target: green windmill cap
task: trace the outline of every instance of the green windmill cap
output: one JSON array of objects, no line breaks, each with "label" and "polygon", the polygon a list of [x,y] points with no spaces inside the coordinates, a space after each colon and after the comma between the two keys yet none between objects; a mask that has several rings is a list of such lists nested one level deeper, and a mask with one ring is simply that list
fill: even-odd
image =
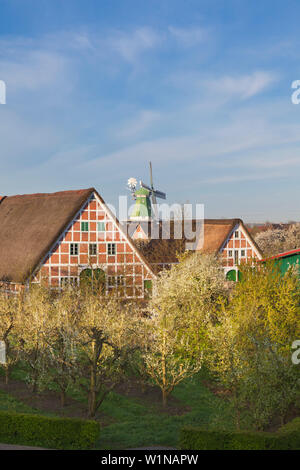
[{"label": "green windmill cap", "polygon": [[135,194],[136,199],[134,208],[130,217],[131,220],[147,220],[151,219],[151,204],[149,196],[150,192],[146,189],[141,187],[140,189],[136,190],[134,194]]},{"label": "green windmill cap", "polygon": [[139,196],[147,196],[149,195],[149,191],[146,189],[142,187],[140,189],[136,190],[134,194],[138,197]]}]

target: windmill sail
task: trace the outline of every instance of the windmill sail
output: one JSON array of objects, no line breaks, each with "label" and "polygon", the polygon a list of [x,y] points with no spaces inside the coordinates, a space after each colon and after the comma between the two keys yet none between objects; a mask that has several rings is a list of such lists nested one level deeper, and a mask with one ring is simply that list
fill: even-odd
[{"label": "windmill sail", "polygon": [[[166,195],[164,192],[160,191],[154,189],[152,169],[152,164],[153,163],[149,162],[150,172],[150,186],[147,185],[140,181],[140,189],[135,191],[136,181],[133,177],[128,180],[128,185],[134,193],[134,197],[136,200],[136,204],[133,212],[130,217],[133,220],[144,220],[151,219],[151,211],[156,219],[158,218],[157,202],[157,198],[166,199]],[[152,201],[152,207],[150,201]]]}]

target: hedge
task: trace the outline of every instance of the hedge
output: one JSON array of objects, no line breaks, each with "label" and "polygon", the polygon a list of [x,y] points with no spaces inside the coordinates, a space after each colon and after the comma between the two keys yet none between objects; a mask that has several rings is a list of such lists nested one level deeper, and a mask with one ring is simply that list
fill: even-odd
[{"label": "hedge", "polygon": [[4,412],[0,411],[0,442],[9,444],[13,444],[35,446],[56,449],[88,449],[93,447],[100,434],[100,425],[96,421],[66,418],[51,418],[38,415],[22,414],[11,412]]},{"label": "hedge", "polygon": [[227,432],[214,430],[212,431],[197,427],[188,426],[181,429],[179,445],[179,449],[190,450],[278,450],[293,450],[300,449],[300,418],[297,418],[280,428],[276,433],[241,431],[243,432]]}]

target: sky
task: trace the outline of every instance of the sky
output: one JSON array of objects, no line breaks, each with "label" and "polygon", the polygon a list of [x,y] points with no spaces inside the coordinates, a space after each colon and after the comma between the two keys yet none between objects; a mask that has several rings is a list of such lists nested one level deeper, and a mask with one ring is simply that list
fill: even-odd
[{"label": "sky", "polygon": [[247,222],[300,220],[300,106],[292,103],[292,82],[300,79],[300,41],[299,24],[300,4],[298,0],[69,0],[0,0],[0,79],[6,83],[6,104],[0,104],[0,195],[6,195],[96,187],[106,202],[117,205],[118,195],[127,195],[126,184],[129,177],[149,183],[148,161],[152,161],[155,188],[166,192],[168,203],[204,204],[206,218],[240,217]]}]

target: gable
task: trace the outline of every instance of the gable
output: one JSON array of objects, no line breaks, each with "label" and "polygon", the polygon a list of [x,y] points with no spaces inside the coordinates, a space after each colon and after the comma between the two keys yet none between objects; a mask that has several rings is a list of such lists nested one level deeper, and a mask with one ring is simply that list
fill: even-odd
[{"label": "gable", "polygon": [[[100,196],[95,192],[91,196],[58,239],[43,261],[41,271],[42,278],[47,279],[52,287],[59,287],[63,277],[79,278],[81,272],[89,266],[94,267],[99,267],[105,272],[107,279],[120,276],[124,278],[128,296],[142,296],[144,280],[152,280],[154,275],[150,267],[123,230],[121,225],[108,208]],[[70,248],[71,243],[78,245],[78,255],[72,255]],[[95,254],[90,255],[89,245],[96,245]],[[114,254],[109,253],[107,244],[114,244]]]},{"label": "gable", "polygon": [[[249,233],[242,222],[240,222],[235,225],[226,239],[223,244],[220,251],[225,266],[233,266],[242,262],[249,262],[254,259],[260,260],[262,258],[262,254]],[[237,231],[237,237],[235,234]]]}]

